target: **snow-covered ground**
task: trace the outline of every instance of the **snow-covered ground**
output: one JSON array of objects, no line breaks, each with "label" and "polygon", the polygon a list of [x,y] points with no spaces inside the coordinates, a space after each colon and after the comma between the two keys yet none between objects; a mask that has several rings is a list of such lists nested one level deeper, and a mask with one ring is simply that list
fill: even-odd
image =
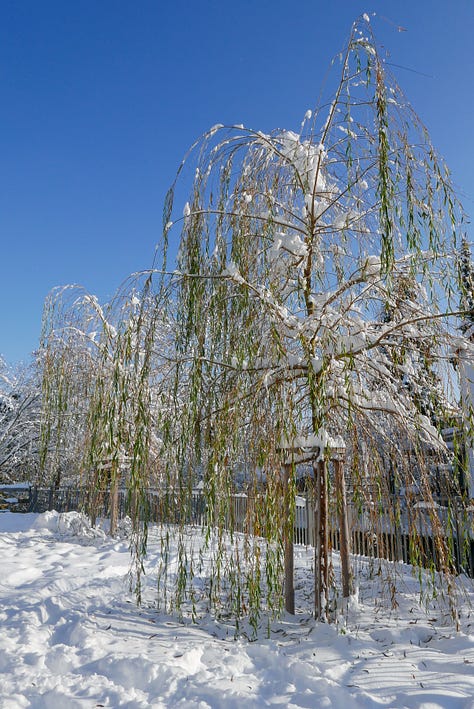
[{"label": "snow-covered ground", "polygon": [[[150,603],[138,609],[127,587],[130,555],[127,541],[107,538],[101,530],[93,530],[78,513],[33,515],[2,512],[0,516],[0,705],[4,709],[62,709],[94,707],[236,709],[274,707],[315,709],[321,707],[474,708],[474,594],[468,581],[462,590],[460,633],[449,623],[449,609],[423,611],[419,605],[419,588],[408,567],[391,568],[400,589],[394,609],[380,601],[379,587],[390,582],[384,571],[370,574],[370,561],[356,561],[367,566],[366,582],[361,583],[346,623],[331,625],[316,624],[302,611],[294,618],[287,616],[272,625],[271,635],[252,643],[244,638],[235,640],[230,628],[209,619],[196,626],[159,613]],[[311,551],[298,546],[295,558],[297,597],[310,588]],[[159,547],[152,534],[147,561],[147,597],[151,599],[156,581],[151,570],[156,566]]]}]

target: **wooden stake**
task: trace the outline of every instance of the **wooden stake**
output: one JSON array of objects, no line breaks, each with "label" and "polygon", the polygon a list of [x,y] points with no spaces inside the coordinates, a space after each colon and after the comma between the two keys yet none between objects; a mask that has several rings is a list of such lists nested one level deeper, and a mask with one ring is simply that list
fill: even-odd
[{"label": "wooden stake", "polygon": [[283,482],[284,504],[284,527],[285,579],[285,607],[287,612],[293,615],[295,614],[294,587],[294,560],[293,537],[293,526],[291,522],[289,492],[289,484],[291,468],[291,464],[283,464]]},{"label": "wooden stake", "polygon": [[351,594],[351,579],[350,556],[350,543],[347,502],[344,472],[344,465],[342,459],[333,459],[334,468],[337,508],[339,524],[339,541],[341,565],[342,587],[342,592],[343,598],[348,598]]},{"label": "wooden stake", "polygon": [[315,576],[314,580],[315,598],[315,619],[320,620],[326,618],[327,612],[329,585],[328,544],[328,510],[327,487],[327,469],[325,461],[320,461],[314,465],[315,485],[316,490],[315,499],[315,565],[314,572]]},{"label": "wooden stake", "polygon": [[110,535],[113,536],[116,534],[118,525],[118,500],[119,480],[119,476],[116,469],[116,465],[114,465],[112,472],[111,480],[110,485],[110,499],[109,503],[110,509]]}]

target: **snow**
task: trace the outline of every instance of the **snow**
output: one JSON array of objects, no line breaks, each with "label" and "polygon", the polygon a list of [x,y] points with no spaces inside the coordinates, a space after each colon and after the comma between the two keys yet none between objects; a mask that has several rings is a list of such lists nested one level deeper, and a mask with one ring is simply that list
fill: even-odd
[{"label": "snow", "polygon": [[224,125],[219,123],[217,123],[210,128],[208,132],[209,136],[211,136],[213,135],[224,127]]},{"label": "snow", "polygon": [[365,261],[364,268],[364,272],[365,276],[375,276],[379,277],[380,275],[381,264],[380,260],[380,256],[376,255],[369,255]]},{"label": "snow", "polygon": [[237,266],[233,261],[230,261],[222,272],[222,276],[229,278],[235,282],[239,284],[244,283],[244,279],[241,275]]},{"label": "snow", "polygon": [[197,626],[160,612],[155,608],[156,580],[153,572],[160,556],[157,530],[151,530],[144,605],[138,609],[128,586],[130,556],[127,538],[109,539],[102,529],[93,529],[80,513],[31,515],[2,512],[0,516],[0,554],[3,562],[0,589],[0,705],[5,709],[76,709],[93,707],[231,709],[270,707],[295,708],[323,707],[372,707],[473,709],[474,705],[474,613],[470,606],[474,595],[467,581],[461,597],[460,633],[449,622],[449,608],[434,610],[427,600],[427,611],[420,609],[418,583],[407,566],[399,565],[394,578],[400,590],[392,606],[382,601],[380,590],[387,582],[386,565],[356,557],[355,561],[365,572],[356,595],[350,601],[349,614],[331,625],[316,624],[302,607],[311,587],[312,549],[295,547],[295,582],[298,614],[273,621],[268,639],[263,618],[261,637],[253,643],[242,637],[236,640],[231,626],[204,616]]},{"label": "snow", "polygon": [[345,449],[345,443],[341,436],[332,437],[322,428],[318,435],[300,436],[295,436],[290,441],[284,436],[281,441],[280,446],[282,449],[307,451],[309,452],[317,450],[321,452],[326,448],[335,449]]}]

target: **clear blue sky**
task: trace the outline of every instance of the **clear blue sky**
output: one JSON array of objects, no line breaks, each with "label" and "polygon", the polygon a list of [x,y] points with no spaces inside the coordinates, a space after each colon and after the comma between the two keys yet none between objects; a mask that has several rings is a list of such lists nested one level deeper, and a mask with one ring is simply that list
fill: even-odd
[{"label": "clear blue sky", "polygon": [[297,129],[306,110],[314,106],[329,62],[345,43],[353,20],[363,12],[378,14],[372,21],[377,37],[389,53],[393,73],[431,133],[433,142],[450,166],[468,213],[474,214],[474,0],[341,0],[337,2],[265,0],[74,0],[0,0],[0,229],[1,257],[0,298],[0,353],[11,363],[27,358],[38,342],[44,298],[54,285],[78,282],[103,300],[110,296],[130,272],[150,267],[161,227],[163,198],[185,151],[197,136],[215,123],[241,123],[263,131],[279,128]]}]

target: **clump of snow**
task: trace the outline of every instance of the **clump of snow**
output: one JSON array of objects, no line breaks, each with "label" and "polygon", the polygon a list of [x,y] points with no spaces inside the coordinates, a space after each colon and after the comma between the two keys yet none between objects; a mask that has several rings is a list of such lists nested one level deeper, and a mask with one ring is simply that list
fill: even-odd
[{"label": "clump of snow", "polygon": [[121,539],[125,539],[129,538],[132,533],[133,529],[133,525],[132,521],[130,517],[126,516],[118,522],[117,529],[115,536],[116,537]]},{"label": "clump of snow", "polygon": [[365,260],[363,268],[364,274],[367,278],[372,277],[379,277],[380,273],[381,265],[380,256],[376,255],[369,255]]},{"label": "clump of snow", "polygon": [[219,123],[214,125],[208,131],[209,136],[212,136],[217,132],[224,127],[224,125]]},{"label": "clump of snow", "polygon": [[59,513],[56,511],[49,511],[40,514],[33,524],[34,528],[42,530],[47,530],[58,535],[70,537],[76,537],[81,540],[86,541],[101,539],[105,539],[107,534],[99,527],[93,527],[89,519],[85,514],[78,512]]},{"label": "clump of snow", "polygon": [[292,131],[283,131],[278,137],[281,152],[295,168],[304,180],[307,186],[305,193],[305,205],[307,210],[314,211],[316,203],[320,202],[319,212],[322,213],[326,199],[328,188],[324,171],[326,152],[323,144],[315,144],[309,140],[301,140],[299,136]]},{"label": "clump of snow", "polygon": [[229,278],[235,282],[239,284],[244,283],[244,279],[241,275],[237,266],[233,261],[230,261],[222,272],[222,276]]},{"label": "clump of snow", "polygon": [[341,436],[330,436],[326,430],[321,429],[317,435],[313,434],[306,436],[295,436],[290,441],[287,437],[283,436],[280,444],[280,449],[289,452],[288,459],[292,462],[302,462],[308,460],[318,461],[323,459],[325,452],[337,450],[345,449],[345,442]]}]

